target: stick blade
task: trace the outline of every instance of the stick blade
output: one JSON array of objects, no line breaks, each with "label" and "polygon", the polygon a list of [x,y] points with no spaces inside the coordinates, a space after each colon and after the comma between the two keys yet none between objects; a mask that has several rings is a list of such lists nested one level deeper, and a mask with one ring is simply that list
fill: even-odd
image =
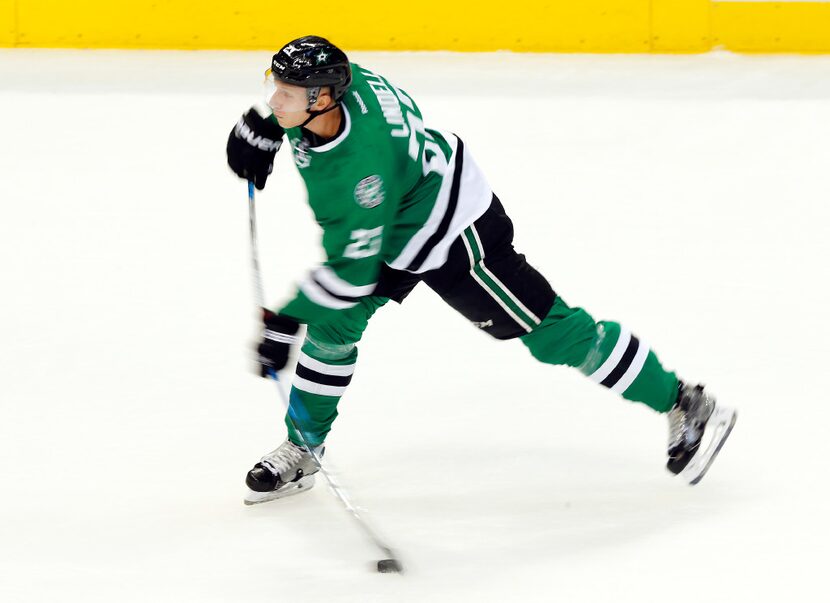
[{"label": "stick blade", "polygon": [[377,562],[377,571],[380,573],[403,573],[403,567],[397,559],[393,558],[388,558],[386,559],[382,559]]}]

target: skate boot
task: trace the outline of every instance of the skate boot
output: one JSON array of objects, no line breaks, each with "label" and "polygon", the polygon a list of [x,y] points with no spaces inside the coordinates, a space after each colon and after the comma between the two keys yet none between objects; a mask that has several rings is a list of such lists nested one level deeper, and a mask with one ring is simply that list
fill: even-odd
[{"label": "skate boot", "polygon": [[[312,488],[315,481],[315,474],[319,468],[313,456],[303,448],[294,444],[290,440],[286,440],[276,449],[262,458],[248,473],[246,479],[246,484],[250,490],[244,501],[247,506],[269,501],[300,493]],[[313,448],[318,457],[322,457],[324,450],[324,445]]]},{"label": "skate boot", "polygon": [[681,382],[676,403],[668,413],[669,427],[670,431],[669,438],[667,467],[670,472],[678,474],[692,485],[698,483],[703,477],[728,437],[735,423],[737,415],[736,411],[717,404],[715,398],[704,390],[702,385],[688,385]]}]

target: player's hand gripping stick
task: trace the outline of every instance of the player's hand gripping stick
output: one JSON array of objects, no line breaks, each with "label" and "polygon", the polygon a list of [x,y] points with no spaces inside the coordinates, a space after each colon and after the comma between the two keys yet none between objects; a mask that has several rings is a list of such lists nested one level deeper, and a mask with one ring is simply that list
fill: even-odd
[{"label": "player's hand gripping stick", "polygon": [[254,106],[240,118],[238,122],[229,135],[226,149],[228,166],[241,178],[247,179],[255,185],[257,189],[262,190],[273,169],[273,163],[275,156],[281,145],[284,132],[281,126],[275,122],[270,114]]},{"label": "player's hand gripping stick", "polygon": [[257,349],[261,377],[267,377],[283,369],[287,363],[291,347],[297,343],[300,324],[288,317],[276,314],[265,308],[262,308],[264,325],[262,339]]}]

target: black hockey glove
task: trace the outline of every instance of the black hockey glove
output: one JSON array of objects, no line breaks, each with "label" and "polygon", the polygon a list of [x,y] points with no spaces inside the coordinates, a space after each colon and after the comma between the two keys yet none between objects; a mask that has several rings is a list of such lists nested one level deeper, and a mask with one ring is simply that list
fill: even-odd
[{"label": "black hockey glove", "polygon": [[284,132],[283,128],[273,120],[271,116],[264,117],[253,107],[243,115],[230,133],[227,144],[227,155],[228,165],[239,177],[254,182],[255,187],[261,191],[264,187],[268,176],[272,171],[275,154],[281,145]]},{"label": "black hockey glove", "polygon": [[290,318],[282,315],[275,314],[269,310],[263,308],[263,320],[264,326],[262,340],[257,349],[259,355],[260,373],[262,377],[268,377],[273,372],[277,372],[284,368],[287,363],[291,346],[299,340],[297,334],[300,324]]}]

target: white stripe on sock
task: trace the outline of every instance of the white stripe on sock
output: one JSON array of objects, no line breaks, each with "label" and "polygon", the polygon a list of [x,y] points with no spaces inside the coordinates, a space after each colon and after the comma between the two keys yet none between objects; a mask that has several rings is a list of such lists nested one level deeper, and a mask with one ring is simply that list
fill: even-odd
[{"label": "white stripe on sock", "polygon": [[621,378],[610,390],[620,394],[624,393],[640,373],[648,356],[650,349],[648,345],[640,339],[638,350],[631,364],[626,372]]},{"label": "white stripe on sock", "polygon": [[355,369],[355,364],[345,365],[335,365],[327,364],[310,357],[301,351],[298,358],[298,363],[307,368],[316,372],[328,375],[345,377],[353,374]]},{"label": "white stripe on sock", "polygon": [[321,384],[310,381],[295,375],[292,382],[292,385],[299,390],[316,395],[335,396],[342,396],[346,390],[346,386],[334,386]]},{"label": "white stripe on sock", "polygon": [[611,353],[604,363],[592,374],[587,378],[596,383],[601,383],[617,366],[628,346],[631,339],[631,332],[622,327],[617,341]]}]

